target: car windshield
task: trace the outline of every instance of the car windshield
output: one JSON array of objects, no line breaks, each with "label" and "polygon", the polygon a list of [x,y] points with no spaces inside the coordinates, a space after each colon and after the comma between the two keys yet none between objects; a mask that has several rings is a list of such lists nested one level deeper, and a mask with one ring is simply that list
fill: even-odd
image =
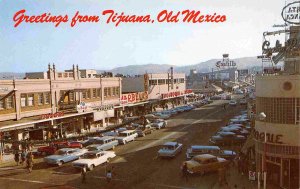
[{"label": "car windshield", "polygon": [[97,140],[93,143],[98,144],[104,144],[104,141],[102,140]]},{"label": "car windshield", "polygon": [[95,147],[87,147],[88,151],[94,151],[99,150]]},{"label": "car windshield", "polygon": [[120,133],[119,136],[125,136],[126,138],[127,134],[128,133]]},{"label": "car windshield", "polygon": [[96,154],[87,153],[83,155],[83,158],[86,159],[95,159],[97,157]]},{"label": "car windshield", "polygon": [[162,148],[162,149],[167,150],[174,150],[174,146],[168,145],[164,145]]},{"label": "car windshield", "polygon": [[66,151],[60,150],[59,150],[55,152],[55,155],[65,155],[66,153]]}]

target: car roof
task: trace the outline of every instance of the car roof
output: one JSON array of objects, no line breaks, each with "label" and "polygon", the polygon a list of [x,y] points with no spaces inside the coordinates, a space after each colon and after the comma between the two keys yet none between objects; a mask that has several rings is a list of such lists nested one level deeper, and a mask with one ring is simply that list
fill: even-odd
[{"label": "car roof", "polygon": [[125,131],[120,132],[122,133],[128,133],[136,131],[134,130],[127,130]]},{"label": "car roof", "polygon": [[109,136],[104,136],[100,138],[100,140],[113,139],[115,137]]},{"label": "car roof", "polygon": [[203,149],[212,150],[212,149],[216,150],[220,150],[221,149],[217,146],[210,146],[196,145],[192,145],[191,148],[197,150]]},{"label": "car roof", "polygon": [[63,148],[58,150],[63,151],[75,150],[75,148]]},{"label": "car roof", "polygon": [[194,159],[204,160],[209,159],[216,158],[216,156],[209,154],[200,154],[202,155],[198,155],[194,156]]},{"label": "car roof", "polygon": [[100,150],[96,150],[98,151],[91,151],[84,153],[87,154],[97,154],[104,151]]},{"label": "car roof", "polygon": [[165,145],[163,146],[174,146],[179,143],[175,142],[167,142],[163,144]]}]

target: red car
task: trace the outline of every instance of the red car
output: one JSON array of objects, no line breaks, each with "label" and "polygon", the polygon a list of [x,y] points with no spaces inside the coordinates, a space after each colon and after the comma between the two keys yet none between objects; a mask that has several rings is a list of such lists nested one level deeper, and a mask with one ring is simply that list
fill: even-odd
[{"label": "red car", "polygon": [[82,148],[82,144],[80,142],[74,141],[69,142],[67,141],[63,141],[61,142],[54,142],[52,143],[48,146],[39,147],[37,150],[38,152],[39,153],[43,155],[51,155],[55,153],[58,149],[65,148]]}]

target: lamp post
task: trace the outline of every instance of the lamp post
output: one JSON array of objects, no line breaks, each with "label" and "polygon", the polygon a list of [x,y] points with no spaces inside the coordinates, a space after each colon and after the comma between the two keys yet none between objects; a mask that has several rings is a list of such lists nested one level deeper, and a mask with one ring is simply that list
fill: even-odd
[{"label": "lamp post", "polygon": [[[266,189],[266,179],[267,175],[266,168],[266,145],[267,141],[266,130],[264,133],[264,153],[262,157],[262,168],[263,176],[264,184],[263,182],[264,189]],[[265,123],[265,127],[266,125],[266,117],[267,117],[265,113],[263,112],[262,111],[259,115],[259,119]]]}]

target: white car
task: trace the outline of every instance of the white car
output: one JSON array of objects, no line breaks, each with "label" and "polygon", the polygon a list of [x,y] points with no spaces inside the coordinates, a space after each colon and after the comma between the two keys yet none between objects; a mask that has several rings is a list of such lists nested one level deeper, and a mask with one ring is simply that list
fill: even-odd
[{"label": "white car", "polygon": [[238,103],[234,100],[230,100],[229,105],[234,106],[238,105],[236,104]]},{"label": "white car", "polygon": [[138,135],[135,130],[127,130],[125,131],[124,131],[120,133],[119,132],[119,137],[116,137],[117,141],[118,139],[119,144],[126,144],[127,142],[134,141],[135,139]]},{"label": "white car", "polygon": [[72,163],[73,167],[77,168],[81,168],[80,169],[85,167],[86,168],[89,170],[93,170],[95,167],[107,162],[110,162],[108,161],[116,156],[115,152],[111,151],[105,151],[99,150],[101,151],[91,151],[84,154],[79,160],[75,161]]},{"label": "white car", "polygon": [[83,154],[87,152],[87,149],[69,148],[63,148],[61,149],[56,151],[54,155],[51,155],[44,158],[44,162],[45,162],[48,164],[56,165],[60,166],[65,163],[79,159]]},{"label": "white car", "polygon": [[182,146],[183,148],[182,144],[181,144],[177,142],[166,142],[158,152],[158,156],[161,157],[175,157],[176,155],[182,151]]}]

